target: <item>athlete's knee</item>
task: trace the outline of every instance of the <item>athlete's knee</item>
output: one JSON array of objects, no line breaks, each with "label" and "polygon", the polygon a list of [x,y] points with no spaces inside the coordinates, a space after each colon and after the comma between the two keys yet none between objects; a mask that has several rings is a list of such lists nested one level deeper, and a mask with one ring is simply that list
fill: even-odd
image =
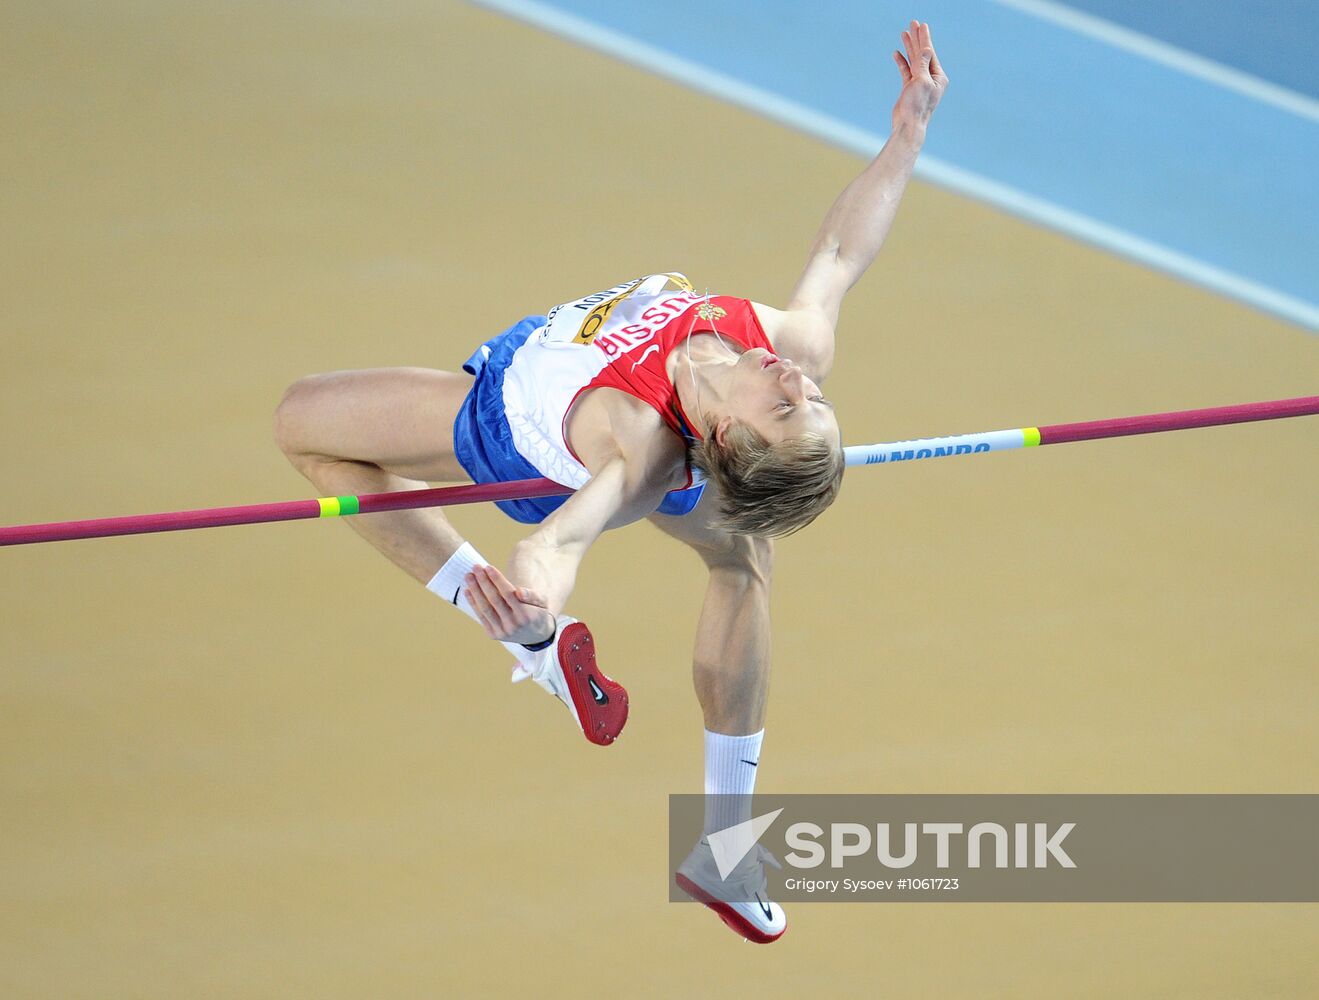
[{"label": "athlete's knee", "polygon": [[306,434],[310,421],[310,412],[313,400],[320,391],[324,376],[310,375],[296,381],[287,388],[275,410],[273,417],[274,436],[277,444],[291,461],[306,453]]},{"label": "athlete's knee", "polygon": [[702,549],[702,556],[711,571],[743,575],[758,582],[769,584],[772,572],[774,547],[772,539],[730,533],[720,537],[719,541]]}]

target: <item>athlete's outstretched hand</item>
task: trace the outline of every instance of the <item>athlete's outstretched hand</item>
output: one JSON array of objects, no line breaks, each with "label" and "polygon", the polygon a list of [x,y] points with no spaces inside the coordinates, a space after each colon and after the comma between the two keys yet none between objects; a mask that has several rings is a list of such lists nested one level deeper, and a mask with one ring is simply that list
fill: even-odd
[{"label": "athlete's outstretched hand", "polygon": [[905,54],[896,50],[893,55],[902,76],[903,86],[893,112],[893,126],[895,131],[904,126],[924,129],[947,87],[949,81],[933,48],[929,24],[912,21],[908,30],[901,33]]},{"label": "athlete's outstretched hand", "polygon": [[542,642],[552,636],[556,627],[553,615],[547,610],[548,602],[543,596],[526,588],[515,587],[495,566],[476,567],[466,578],[466,597],[479,616],[487,634],[497,640],[522,644],[533,644]]}]

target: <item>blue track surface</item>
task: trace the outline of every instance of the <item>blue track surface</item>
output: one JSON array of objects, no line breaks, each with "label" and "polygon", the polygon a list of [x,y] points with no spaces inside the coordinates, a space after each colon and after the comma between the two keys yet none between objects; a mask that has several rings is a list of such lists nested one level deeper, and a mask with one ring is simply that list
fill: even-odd
[{"label": "blue track surface", "polygon": [[[837,0],[817,7],[792,0],[554,0],[539,7],[567,13],[805,106],[831,119],[883,137],[899,82],[889,54],[912,12],[931,21],[937,46],[953,83],[926,144],[928,157],[1130,236],[1138,244],[1163,248],[1233,279],[1205,283],[1319,330],[1319,123],[989,0],[912,3],[908,0]],[[1239,24],[1248,21],[1246,0],[1215,2],[1215,17],[1203,17],[1203,4],[1140,4],[1123,0],[1080,0],[1074,6],[1149,33],[1150,18],[1168,15],[1159,25],[1159,37],[1207,55],[1231,44],[1237,64],[1257,72],[1273,42],[1261,32],[1241,45]],[[1298,53],[1314,49],[1316,12],[1308,7],[1284,32],[1295,72],[1269,74],[1276,82],[1313,92],[1316,67]]]},{"label": "blue track surface", "polygon": [[1066,0],[1066,6],[1097,16],[1207,58],[1315,98],[1319,100],[1319,3],[1310,0],[1195,0]]}]

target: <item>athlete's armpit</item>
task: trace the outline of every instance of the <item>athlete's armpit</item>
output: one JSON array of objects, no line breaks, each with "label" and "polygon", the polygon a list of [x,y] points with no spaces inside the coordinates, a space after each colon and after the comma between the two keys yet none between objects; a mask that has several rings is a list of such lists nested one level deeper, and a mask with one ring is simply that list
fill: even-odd
[{"label": "athlete's armpit", "polygon": [[799,305],[795,308],[780,310],[757,303],[752,304],[768,339],[778,354],[799,364],[807,376],[818,385],[830,374],[834,362],[836,310],[831,316],[825,309],[809,304]]}]

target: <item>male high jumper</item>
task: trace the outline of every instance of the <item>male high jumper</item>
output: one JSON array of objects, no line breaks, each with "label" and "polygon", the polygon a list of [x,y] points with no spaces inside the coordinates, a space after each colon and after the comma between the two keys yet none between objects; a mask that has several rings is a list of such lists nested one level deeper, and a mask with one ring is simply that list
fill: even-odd
[{"label": "male high jumper", "polygon": [[[506,575],[487,563],[436,508],[377,513],[347,523],[425,587],[475,620],[515,656],[514,680],[530,678],[564,702],[589,741],[608,746],[627,719],[627,694],[597,666],[588,626],[563,614],[583,555],[602,531],[645,519],[697,551],[709,571],[695,642],[693,678],[705,721],[706,834],[747,819],[763,739],[770,666],[769,590],[774,537],[792,533],[813,521],[836,497],[845,467],[837,418],[819,389],[834,364],[835,334],[842,297],[874,260],[889,232],[934,111],[949,82],[933,49],[929,25],[912,22],[894,56],[902,81],[889,139],[874,160],[837,198],[816,236],[801,276],[782,310],[735,297],[702,295],[677,271],[638,278],[525,319],[480,347],[457,373],[410,367],[338,372],[304,377],[289,388],[275,413],[275,438],[291,462],[324,495],[354,495],[422,488],[435,481],[491,482],[545,477],[577,490],[571,497],[499,502],[515,520],[538,526],[513,550]],[[787,927],[783,910],[767,899],[760,853],[753,851],[727,879],[720,879],[704,837],[676,875],[681,886],[749,940],[775,941]]]}]

